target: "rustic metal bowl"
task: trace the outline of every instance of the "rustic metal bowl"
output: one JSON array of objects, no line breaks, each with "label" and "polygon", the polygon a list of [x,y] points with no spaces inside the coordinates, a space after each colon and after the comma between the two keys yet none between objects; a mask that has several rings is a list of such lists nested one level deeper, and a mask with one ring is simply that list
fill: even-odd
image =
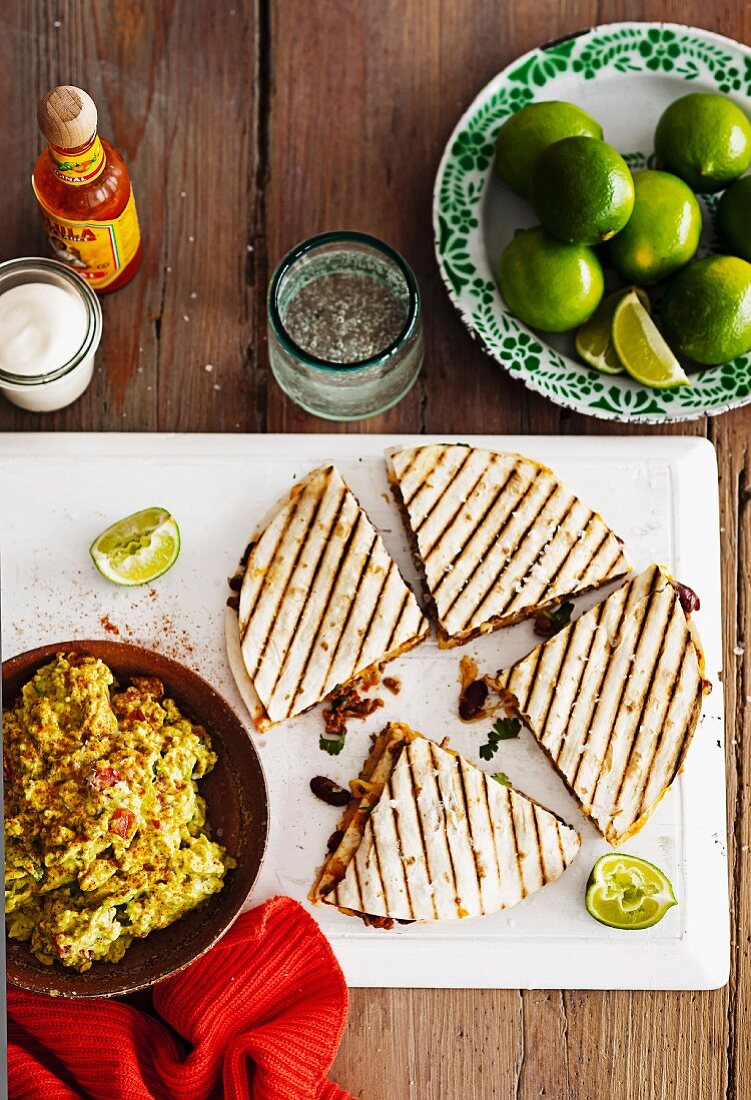
[{"label": "rustic metal bowl", "polygon": [[218,759],[214,769],[198,785],[206,803],[213,836],[218,836],[238,865],[227,873],[224,889],[171,925],[134,941],[122,960],[116,963],[96,962],[82,975],[57,963],[47,967],[32,955],[26,944],[6,938],[7,980],[14,986],[39,993],[72,998],[114,996],[144,988],[179,971],[207,951],[228,929],[240,912],[256,880],[266,847],[268,828],[268,797],[261,765],[247,730],[224,699],[196,673],[165,656],[134,645],[106,640],[64,641],[27,651],[2,663],[3,705],[8,708],[37,669],[63,651],[102,658],[123,686],[134,676],[151,675],[161,678],[167,693],[187,715],[207,728]]}]

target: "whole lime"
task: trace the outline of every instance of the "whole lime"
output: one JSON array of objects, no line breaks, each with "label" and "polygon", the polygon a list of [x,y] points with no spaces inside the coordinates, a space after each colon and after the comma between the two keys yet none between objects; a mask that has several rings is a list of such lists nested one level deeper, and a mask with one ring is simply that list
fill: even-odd
[{"label": "whole lime", "polygon": [[595,245],[611,238],[625,226],[631,215],[634,203],[634,184],[629,168],[618,152],[608,144],[595,138],[575,136],[556,141],[539,155],[532,169],[531,195],[534,208],[544,227],[564,242]]},{"label": "whole lime", "polygon": [[551,144],[566,137],[580,135],[602,138],[602,128],[588,113],[573,104],[560,101],[544,101],[531,104],[514,113],[501,127],[497,134],[495,146],[495,171],[518,195],[529,197],[530,176],[533,165],[540,153]]},{"label": "whole lime", "polygon": [[565,244],[539,227],[518,231],[501,256],[498,279],[501,292],[510,310],[528,326],[551,332],[561,332],[576,328],[590,317],[600,302],[604,289],[604,278],[600,261],[594,252],[586,246]]},{"label": "whole lime", "polygon": [[695,262],[679,274],[671,284],[664,300],[662,314],[664,332],[673,349],[699,364],[710,365],[725,363],[751,350],[751,264],[737,257],[713,255]]},{"label": "whole lime", "polygon": [[713,93],[693,93],[675,100],[663,113],[658,123],[655,135],[655,151],[659,165],[683,179],[695,192],[712,192],[721,190],[745,172],[751,162],[751,124],[742,109],[725,96]]},{"label": "whole lime", "polygon": [[635,202],[633,212],[627,224],[612,240],[609,247],[611,261],[615,269],[626,281],[640,285],[648,285],[670,276],[683,267],[693,258],[699,245],[702,229],[702,216],[700,207],[692,191],[681,179],[669,173],[653,170],[634,173]]},{"label": "whole lime", "polygon": [[722,196],[717,209],[717,219],[720,230],[731,251],[736,255],[751,263],[751,176],[736,181]]}]

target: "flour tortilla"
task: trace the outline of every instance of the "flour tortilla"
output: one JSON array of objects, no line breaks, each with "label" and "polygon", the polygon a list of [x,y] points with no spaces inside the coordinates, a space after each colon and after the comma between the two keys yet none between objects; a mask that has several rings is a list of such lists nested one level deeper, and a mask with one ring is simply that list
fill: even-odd
[{"label": "flour tortilla", "polygon": [[245,558],[237,619],[240,657],[246,674],[239,681],[249,680],[253,691],[240,687],[251,700],[250,711],[257,729],[263,729],[308,710],[335,689],[406,651],[428,636],[428,622],[366,514],[333,466],[315,470],[297,485],[252,539]]},{"label": "flour tortilla", "polygon": [[348,810],[341,824],[341,841],[325,862],[309,898],[315,903],[330,904],[355,915],[411,921],[447,920],[494,913],[513,905],[560,876],[575,857],[580,847],[580,834],[526,796],[502,784],[464,758],[400,724],[393,723],[379,737],[355,789],[361,796]]},{"label": "flour tortilla", "polygon": [[629,573],[631,566],[619,539],[602,518],[560,482],[552,470],[524,456],[453,444],[438,444],[387,451],[391,485],[402,511],[438,631],[439,644],[446,647],[462,644],[478,635],[511,624],[560,604],[564,599],[604,585]]},{"label": "flour tortilla", "polygon": [[619,845],[643,826],[679,773],[700,718],[704,688],[702,648],[693,621],[687,619],[669,573],[654,564],[499,676],[497,683],[512,695],[516,712],[538,740],[587,814],[610,844]]}]

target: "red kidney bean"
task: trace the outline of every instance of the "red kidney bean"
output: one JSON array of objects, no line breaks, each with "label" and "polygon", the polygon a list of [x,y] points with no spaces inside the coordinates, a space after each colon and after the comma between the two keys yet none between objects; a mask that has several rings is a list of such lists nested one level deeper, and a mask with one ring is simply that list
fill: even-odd
[{"label": "red kidney bean", "polygon": [[476,680],[467,685],[462,694],[459,705],[459,712],[461,719],[467,721],[476,718],[482,711],[488,696],[488,685],[482,680]]},{"label": "red kidney bean", "polygon": [[697,594],[689,587],[681,583],[676,581],[674,587],[676,591],[685,615],[688,617],[692,612],[700,610],[700,600]]},{"label": "red kidney bean", "polygon": [[327,777],[317,776],[310,780],[310,788],[313,794],[322,801],[331,806],[338,807],[343,807],[347,805],[352,797],[351,793],[348,789],[343,788]]}]

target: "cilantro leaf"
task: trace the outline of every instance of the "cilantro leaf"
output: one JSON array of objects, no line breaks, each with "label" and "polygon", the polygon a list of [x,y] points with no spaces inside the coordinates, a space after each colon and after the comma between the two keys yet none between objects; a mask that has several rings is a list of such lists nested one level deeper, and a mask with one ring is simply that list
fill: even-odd
[{"label": "cilantro leaf", "polygon": [[339,755],[344,746],[346,735],[346,731],[336,737],[327,737],[322,734],[319,738],[319,748],[324,751],[333,756]]},{"label": "cilantro leaf", "polygon": [[495,781],[504,786],[508,787],[512,786],[511,782],[509,778],[504,772],[493,773],[492,777]]},{"label": "cilantro leaf", "polygon": [[494,723],[492,728],[498,741],[518,738],[521,726],[521,721],[517,718],[507,718],[499,719]]},{"label": "cilantro leaf", "polygon": [[517,718],[503,718],[496,721],[488,734],[488,741],[480,747],[479,752],[481,758],[489,761],[495,754],[501,741],[518,737],[522,722]]}]

